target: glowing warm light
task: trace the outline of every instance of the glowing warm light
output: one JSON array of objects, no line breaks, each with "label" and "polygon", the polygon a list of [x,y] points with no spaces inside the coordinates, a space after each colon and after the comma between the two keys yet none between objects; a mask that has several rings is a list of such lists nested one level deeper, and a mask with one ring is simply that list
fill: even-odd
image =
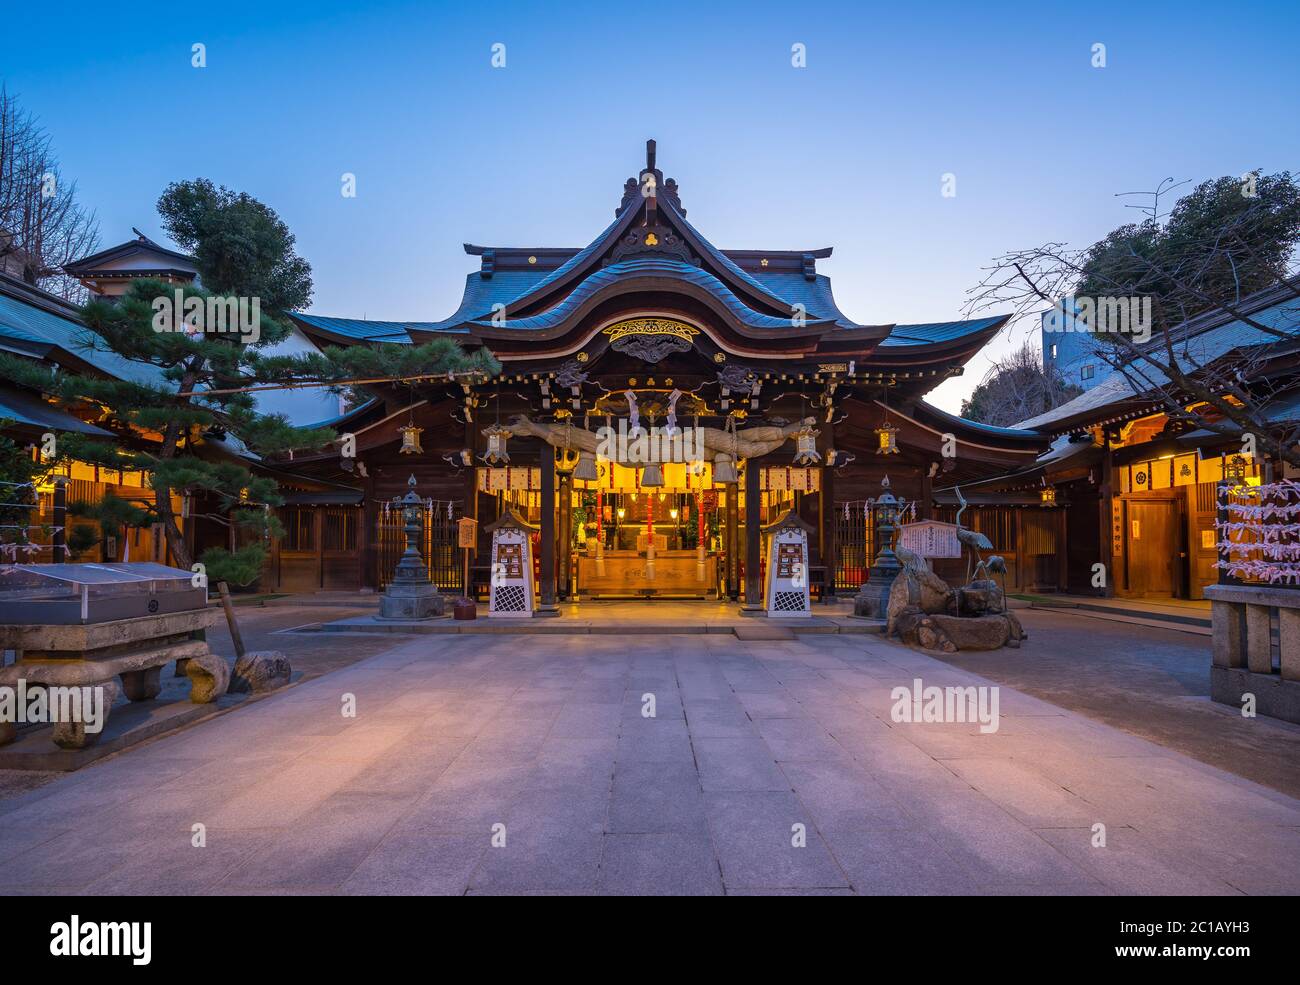
[{"label": "glowing warm light", "polygon": [[423,429],[412,424],[397,428],[401,436],[401,445],[399,449],[399,454],[422,454],[423,450],[420,441],[420,435]]},{"label": "glowing warm light", "polygon": [[879,445],[875,453],[879,455],[899,454],[900,452],[897,446],[896,439],[899,429],[888,422],[876,429]]}]

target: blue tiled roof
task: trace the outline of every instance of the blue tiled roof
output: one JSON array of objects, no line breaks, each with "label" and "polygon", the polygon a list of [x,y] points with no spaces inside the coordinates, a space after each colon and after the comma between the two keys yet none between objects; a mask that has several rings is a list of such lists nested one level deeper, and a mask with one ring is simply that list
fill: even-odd
[{"label": "blue tiled roof", "polygon": [[1029,438],[1036,436],[1034,432],[1021,427],[1003,427],[991,425],[975,421],[951,414],[927,402],[923,402],[927,411],[941,421],[945,421],[994,436]]},{"label": "blue tiled roof", "polygon": [[406,331],[407,326],[414,323],[330,317],[295,313],[296,318],[323,330],[359,341],[379,341],[409,344],[410,338]]},{"label": "blue tiled roof", "polygon": [[544,271],[498,271],[490,278],[484,278],[477,272],[467,275],[465,288],[461,304],[453,314],[440,321],[420,326],[432,330],[446,330],[470,321],[486,318],[492,314],[494,305],[499,304],[509,307],[512,302],[530,292],[544,281],[549,281],[551,276]]},{"label": "blue tiled roof", "polygon": [[[595,238],[593,242],[549,273],[542,276],[524,290],[515,295],[511,300],[548,285],[562,278],[575,268],[580,267],[595,254],[608,246],[616,231],[627,222],[640,206],[635,202],[628,205],[620,215]],[[491,280],[495,280],[501,274],[495,274]]]},{"label": "blue tiled roof", "polygon": [[994,316],[988,318],[942,322],[938,323],[900,324],[894,326],[888,338],[881,342],[881,347],[892,347],[931,344],[955,340],[987,329],[1005,320],[1005,316]]},{"label": "blue tiled roof", "polygon": [[157,367],[128,360],[114,353],[101,350],[90,344],[93,336],[82,323],[4,293],[0,293],[0,337],[7,337],[23,342],[57,347],[117,378],[145,384],[152,384],[161,380],[161,370]]},{"label": "blue tiled roof", "polygon": [[465,323],[490,317],[496,304],[508,305],[537,286],[548,274],[544,271],[499,271],[490,278],[484,278],[478,271],[467,275],[462,300],[455,312],[440,321],[390,321],[342,318],[299,313],[295,313],[295,318],[317,328],[358,341],[374,341],[408,344],[412,341],[407,329],[432,332],[466,332]]},{"label": "blue tiled roof", "polygon": [[[409,342],[408,329],[433,332],[467,332],[466,324],[489,325],[496,306],[504,306],[507,313],[521,302],[587,266],[621,236],[642,205],[635,198],[586,248],[577,251],[555,270],[498,270],[489,278],[477,271],[467,275],[463,295],[455,312],[440,321],[382,322],[297,314],[303,322],[354,340]],[[851,329],[869,327],[847,317],[836,305],[829,276],[817,274],[810,280],[800,271],[747,272],[699,233],[666,199],[658,203],[668,219],[695,240],[708,265],[748,289],[776,310],[792,310],[801,304],[813,325]],[[644,257],[594,269],[557,304],[538,315],[505,321],[506,326],[523,330],[553,327],[589,296],[619,277],[658,272],[700,285],[723,302],[741,323],[757,328],[791,328],[790,318],[762,314],[737,296],[726,281],[703,269],[672,258],[648,259]],[[940,343],[979,332],[1003,320],[996,318],[899,326],[880,344],[894,347]]]},{"label": "blue tiled roof", "polygon": [[[636,258],[622,261],[594,272],[579,284],[561,303],[539,315],[505,322],[503,327],[522,330],[534,330],[550,328],[562,323],[574,310],[598,292],[625,278],[657,275],[670,277],[700,286],[725,305],[738,321],[753,328],[786,329],[791,328],[791,319],[762,315],[746,305],[720,280],[709,272],[680,260],[653,258]],[[488,320],[476,320],[475,324],[487,327],[493,324]],[[810,319],[808,323],[814,325],[830,319]]]},{"label": "blue tiled roof", "polygon": [[777,307],[791,307],[787,300],[776,295],[752,276],[747,273],[713,245],[665,200],[661,206],[670,216],[673,221],[678,223],[693,234],[707,255],[718,265],[725,269],[738,280],[747,284]]},{"label": "blue tiled roof", "polygon": [[781,271],[772,273],[762,273],[755,275],[766,287],[769,292],[779,297],[789,305],[802,304],[809,315],[819,318],[828,318],[849,326],[855,324],[838,307],[833,298],[830,278],[820,274],[810,281],[800,272]]},{"label": "blue tiled roof", "polygon": [[5,419],[33,427],[77,432],[97,437],[112,437],[111,432],[81,420],[31,394],[0,387],[0,419]]}]

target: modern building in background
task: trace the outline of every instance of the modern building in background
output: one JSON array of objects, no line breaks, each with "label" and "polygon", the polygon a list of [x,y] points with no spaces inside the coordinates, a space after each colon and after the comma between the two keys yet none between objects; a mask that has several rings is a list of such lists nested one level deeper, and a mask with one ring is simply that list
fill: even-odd
[{"label": "modern building in background", "polygon": [[1093,336],[1070,315],[1053,317],[1057,309],[1048,309],[1040,314],[1040,338],[1044,371],[1057,370],[1065,382],[1079,387],[1085,391],[1090,390],[1108,377],[1113,369],[1096,354]]}]

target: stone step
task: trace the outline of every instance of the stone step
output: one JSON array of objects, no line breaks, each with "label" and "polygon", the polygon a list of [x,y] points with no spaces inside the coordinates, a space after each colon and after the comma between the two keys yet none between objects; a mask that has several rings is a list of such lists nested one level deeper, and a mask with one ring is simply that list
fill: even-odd
[{"label": "stone step", "polygon": [[884,631],[884,621],[860,618],[835,618],[813,617],[787,620],[737,617],[735,621],[709,620],[687,621],[670,620],[638,622],[565,618],[535,619],[480,619],[460,621],[444,618],[415,621],[378,620],[372,617],[360,616],[331,622],[310,624],[286,631],[296,633],[326,632],[369,635],[380,634],[415,635],[462,634],[505,635],[676,635],[731,634],[746,640],[788,640],[804,634],[878,634]]}]

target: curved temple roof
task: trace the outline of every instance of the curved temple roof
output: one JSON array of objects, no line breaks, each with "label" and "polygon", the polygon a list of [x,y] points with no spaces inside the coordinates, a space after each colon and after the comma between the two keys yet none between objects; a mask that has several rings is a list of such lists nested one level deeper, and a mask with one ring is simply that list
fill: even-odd
[{"label": "curved temple roof", "polygon": [[[713,311],[731,331],[772,342],[786,330],[792,339],[814,337],[818,355],[862,359],[874,351],[884,363],[903,366],[935,361],[959,366],[1005,324],[1005,317],[906,325],[858,323],[845,315],[835,301],[830,278],[816,271],[816,261],[831,256],[830,248],[805,251],[720,250],[685,219],[675,181],[666,181],[650,159],[639,180],[629,179],[614,221],[582,249],[465,246],[466,253],[480,258],[480,269],[468,275],[458,308],[443,320],[376,321],[295,314],[304,331],[325,343],[346,345],[376,342],[407,344],[431,335],[460,335],[485,344],[526,332],[532,344],[572,328],[603,299],[625,291],[681,293]],[[637,192],[653,183],[659,193],[645,197]]]}]

